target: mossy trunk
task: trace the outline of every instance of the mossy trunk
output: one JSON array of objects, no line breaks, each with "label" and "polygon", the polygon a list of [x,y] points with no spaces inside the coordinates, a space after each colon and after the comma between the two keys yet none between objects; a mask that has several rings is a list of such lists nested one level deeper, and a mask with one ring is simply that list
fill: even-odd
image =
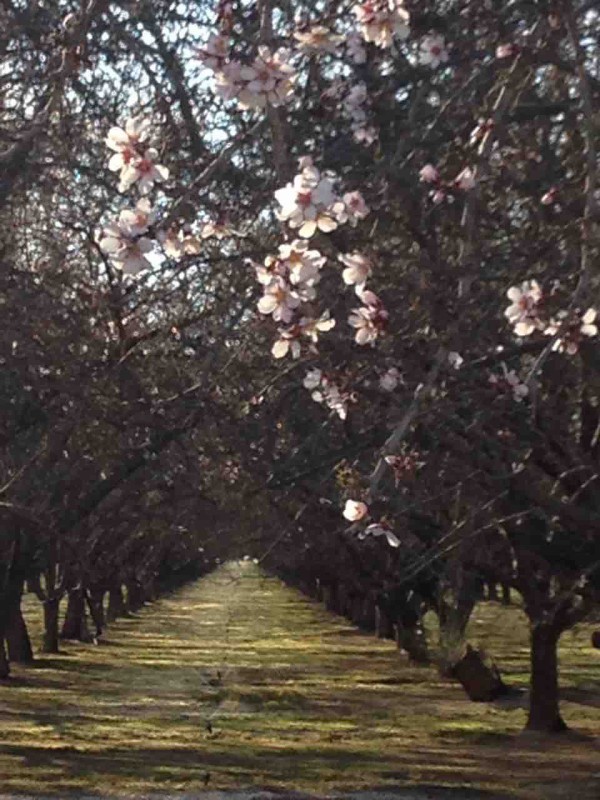
[{"label": "mossy trunk", "polygon": [[55,654],[59,652],[59,616],[60,598],[50,598],[45,600],[43,604],[44,614],[44,632],[42,646],[42,652]]},{"label": "mossy trunk", "polygon": [[107,612],[107,621],[112,622],[125,614],[126,610],[122,585],[119,583],[115,583],[109,587],[109,598]]},{"label": "mossy trunk", "polygon": [[526,726],[526,730],[548,733],[555,733],[564,731],[568,728],[561,716],[559,706],[558,661],[558,643],[561,631],[554,626],[540,623],[531,625],[531,661],[530,704],[528,718]]},{"label": "mossy trunk", "polygon": [[34,657],[30,639],[19,601],[19,604],[14,608],[10,617],[6,633],[6,639],[8,650],[8,657],[11,662],[28,664],[33,663]]}]

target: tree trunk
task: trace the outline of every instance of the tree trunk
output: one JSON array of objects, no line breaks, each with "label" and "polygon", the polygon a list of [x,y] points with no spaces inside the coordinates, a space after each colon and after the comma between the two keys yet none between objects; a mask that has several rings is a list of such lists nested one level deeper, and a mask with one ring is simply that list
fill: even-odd
[{"label": "tree trunk", "polygon": [[458,660],[446,671],[449,677],[454,677],[460,682],[471,700],[477,702],[490,702],[508,693],[509,689],[503,681],[495,664],[486,664],[482,654],[468,644],[464,655]]},{"label": "tree trunk", "polygon": [[511,606],[511,599],[510,586],[507,584],[502,584],[502,604],[506,606]]},{"label": "tree trunk", "polygon": [[109,586],[109,599],[107,613],[107,620],[111,622],[115,621],[118,617],[123,616],[125,612],[125,604],[123,594],[122,586],[120,583]]},{"label": "tree trunk", "polygon": [[559,705],[558,662],[558,642],[561,631],[550,625],[540,623],[532,624],[531,629],[531,677],[530,706],[526,730],[552,733],[564,731],[567,727],[560,714]]},{"label": "tree trunk", "polygon": [[24,620],[19,602],[13,611],[10,617],[6,633],[6,641],[8,648],[8,655],[11,662],[28,664],[33,663],[34,659],[31,643],[26,624]]},{"label": "tree trunk", "polygon": [[95,635],[97,639],[101,635],[106,624],[104,609],[104,591],[102,590],[95,589],[88,591],[87,598],[90,614],[95,627]]},{"label": "tree trunk", "polygon": [[394,624],[386,609],[381,606],[382,605],[377,604],[375,610],[375,633],[378,638],[387,639],[395,639],[394,630]]},{"label": "tree trunk", "polygon": [[8,679],[10,675],[10,667],[6,653],[4,642],[4,639],[0,639],[0,680]]},{"label": "tree trunk", "polygon": [[84,642],[90,642],[91,638],[87,624],[87,617],[85,607],[85,601],[84,590],[81,588],[69,590],[67,610],[61,632],[60,638],[68,640],[74,640]]},{"label": "tree trunk", "polygon": [[405,624],[399,619],[396,624],[396,640],[398,648],[403,649],[408,655],[410,661],[416,664],[420,664],[429,665],[431,661],[425,632],[420,624]]},{"label": "tree trunk", "polygon": [[130,612],[134,612],[143,607],[144,603],[143,595],[141,586],[135,581],[130,581],[126,583],[127,595],[127,607]]},{"label": "tree trunk", "polygon": [[44,613],[44,632],[42,648],[42,652],[47,653],[59,653],[59,612],[60,598],[49,598],[43,603]]},{"label": "tree trunk", "polygon": [[488,582],[488,601],[493,602],[497,602],[499,598],[498,593],[497,586],[496,582],[492,580]]},{"label": "tree trunk", "polygon": [[327,609],[328,610],[335,613],[337,610],[337,596],[336,587],[334,583],[324,586],[323,593],[324,602]]}]

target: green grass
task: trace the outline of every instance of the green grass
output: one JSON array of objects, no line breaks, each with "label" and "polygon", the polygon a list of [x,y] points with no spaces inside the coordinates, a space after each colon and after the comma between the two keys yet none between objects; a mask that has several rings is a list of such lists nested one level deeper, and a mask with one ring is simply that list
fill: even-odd
[{"label": "green grass", "polygon": [[[479,787],[525,798],[597,798],[600,767],[600,754],[590,738],[568,736],[542,741],[519,736],[526,712],[468,702],[461,688],[439,678],[434,668],[411,667],[392,644],[358,634],[348,624],[248,563],[226,565],[208,577],[110,627],[101,646],[65,645],[63,655],[39,658],[35,668],[15,667],[12,683],[0,686],[0,791],[37,793],[100,792],[119,794],[202,789],[206,772],[211,774],[210,788],[266,786],[324,793],[337,790],[418,784]],[[482,603],[472,619],[468,635],[494,655],[509,683],[524,686],[529,678],[526,622],[520,610]],[[562,685],[573,691],[598,686],[599,654],[589,646],[590,625],[565,634],[561,649]],[[566,701],[563,712],[568,723],[583,734],[594,735],[600,731],[600,708]],[[25,611],[33,635],[40,636],[40,607],[28,598]]]}]

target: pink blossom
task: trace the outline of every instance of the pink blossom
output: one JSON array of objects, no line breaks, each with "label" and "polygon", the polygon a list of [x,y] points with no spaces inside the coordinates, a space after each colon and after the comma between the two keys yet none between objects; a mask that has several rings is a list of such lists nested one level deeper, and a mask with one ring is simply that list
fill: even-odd
[{"label": "pink blossom", "polygon": [[427,164],[419,171],[420,181],[427,183],[438,183],[440,179],[439,171],[431,164]]},{"label": "pink blossom", "polygon": [[558,195],[558,187],[553,186],[542,196],[540,202],[544,205],[551,205],[555,203],[557,199]]},{"label": "pink blossom", "polygon": [[505,43],[497,46],[496,51],[496,58],[501,59],[509,58],[518,54],[519,50],[518,46],[512,43]]},{"label": "pink blossom", "polygon": [[471,168],[466,166],[454,180],[454,185],[459,189],[465,191],[472,190],[476,184],[475,174]]}]

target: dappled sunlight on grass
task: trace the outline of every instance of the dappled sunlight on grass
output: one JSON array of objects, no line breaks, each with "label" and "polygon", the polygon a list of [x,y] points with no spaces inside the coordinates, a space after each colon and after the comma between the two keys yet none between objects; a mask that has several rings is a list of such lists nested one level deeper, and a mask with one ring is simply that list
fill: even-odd
[{"label": "dappled sunlight on grass", "polygon": [[[594,773],[600,773],[600,754],[592,741],[566,736],[544,744],[517,735],[526,718],[523,709],[508,710],[468,701],[460,688],[439,678],[434,669],[410,666],[392,644],[354,633],[350,625],[246,562],[227,565],[200,581],[111,626],[101,646],[68,645],[60,656],[40,657],[35,668],[15,668],[12,684],[0,686],[0,790],[45,793],[71,790],[123,793],[201,789],[209,772],[211,787],[268,786],[319,791],[405,784],[473,785],[530,798],[595,798]],[[485,603],[477,609],[468,632],[471,640],[481,642],[496,659],[511,684],[524,685],[528,678],[525,622],[516,609]],[[561,653],[563,685],[577,689],[598,681],[599,657],[589,645],[589,625],[565,635]],[[581,704],[565,703],[565,719],[582,733],[599,733],[600,709]],[[39,636],[39,606],[27,604],[27,620]]]}]

